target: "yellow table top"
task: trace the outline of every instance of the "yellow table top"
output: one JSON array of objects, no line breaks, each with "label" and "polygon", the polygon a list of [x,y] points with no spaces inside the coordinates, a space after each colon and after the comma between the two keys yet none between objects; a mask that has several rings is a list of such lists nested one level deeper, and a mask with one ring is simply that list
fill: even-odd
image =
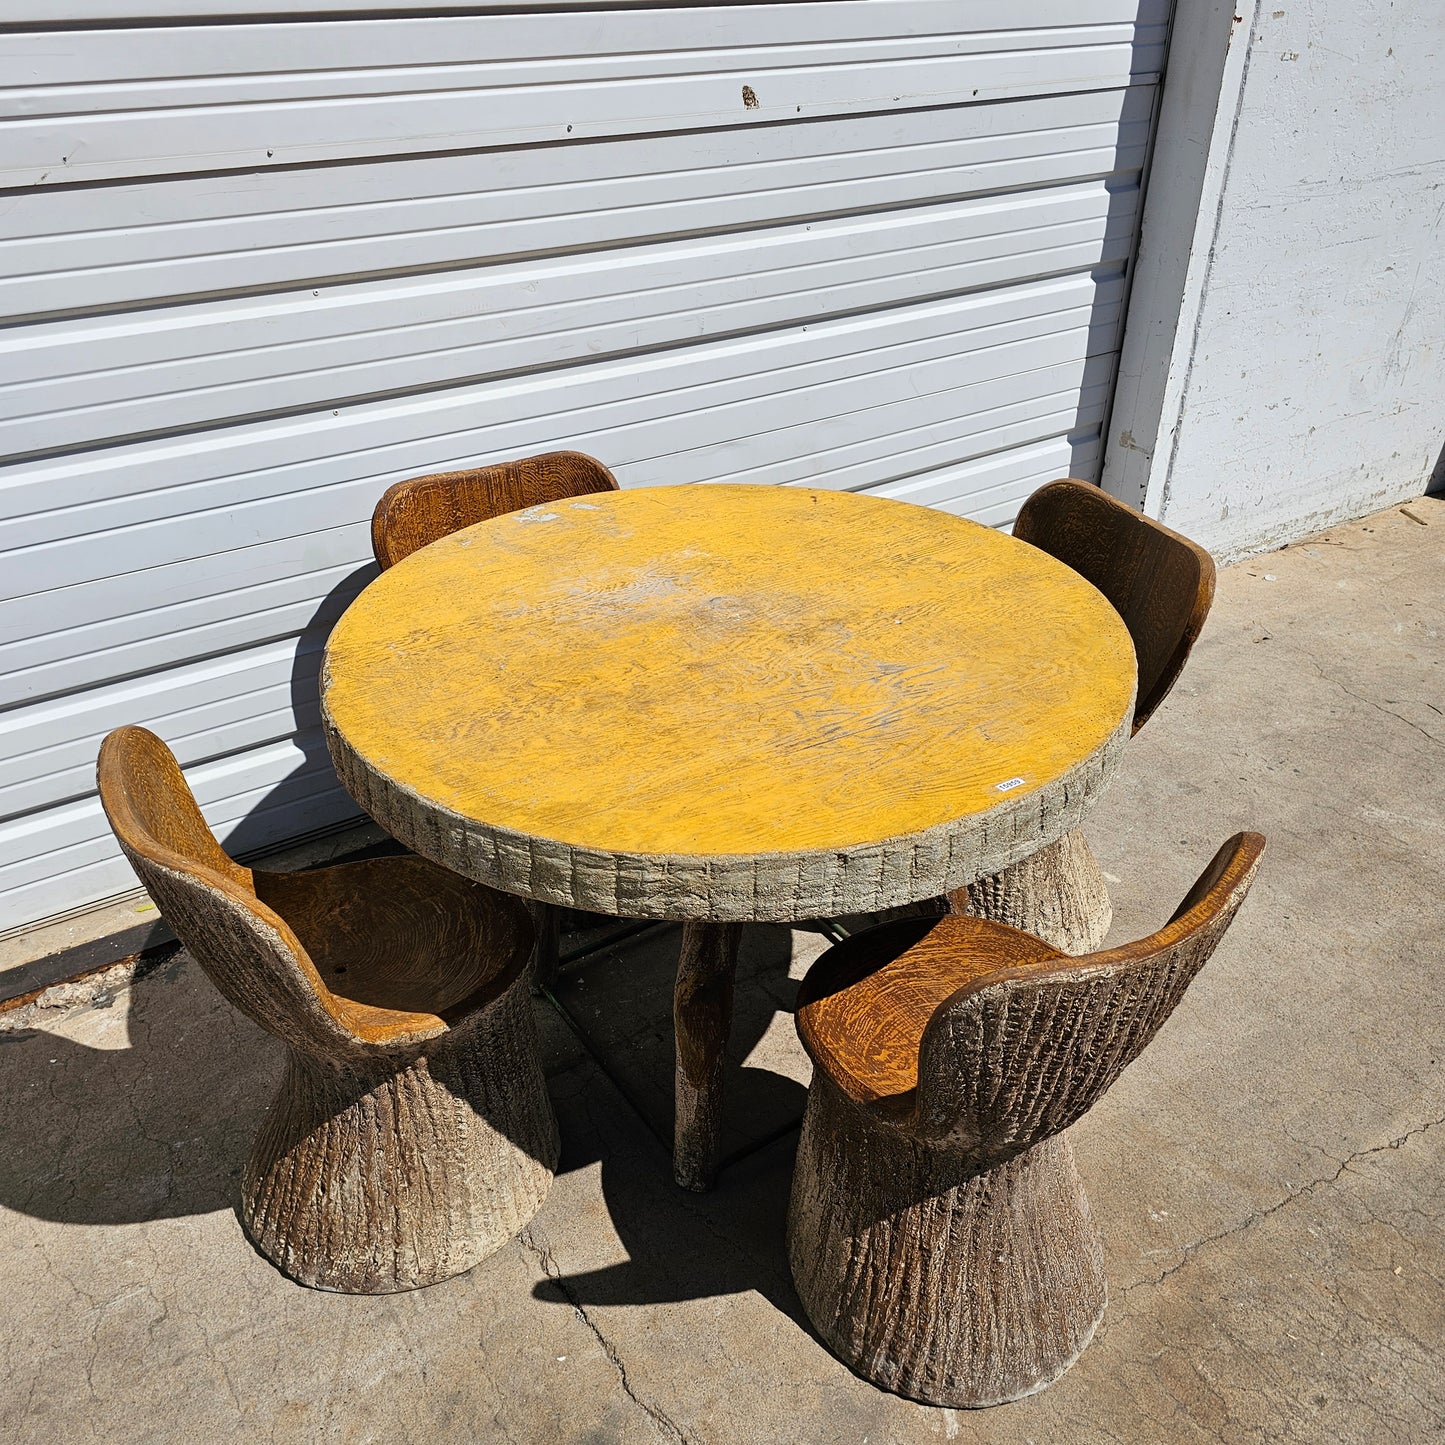
[{"label": "yellow table top", "polygon": [[[1104,597],[1067,567],[1002,533],[931,509],[859,495],[797,488],[708,485],[627,490],[528,509],[459,532],[417,552],[370,584],[335,627],[327,651],[322,694],[332,750],[346,783],[383,822],[439,860],[505,887],[587,907],[588,890],[561,877],[543,886],[480,856],[492,849],[551,850],[642,872],[703,866],[711,858],[835,856],[884,844],[963,839],[971,825],[1009,816],[1016,857],[1061,834],[1077,817],[1023,838],[1018,819],[1051,813],[1046,796],[1079,788],[1075,773],[1093,763],[1091,794],[1106,778],[1128,729],[1135,689],[1134,651],[1123,623]],[[451,843],[420,836],[452,827]],[[991,858],[948,864],[956,874]]]}]

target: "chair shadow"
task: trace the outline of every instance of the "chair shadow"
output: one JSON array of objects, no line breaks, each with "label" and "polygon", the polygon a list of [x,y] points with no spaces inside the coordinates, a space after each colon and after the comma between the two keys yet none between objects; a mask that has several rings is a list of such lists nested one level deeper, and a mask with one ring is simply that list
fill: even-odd
[{"label": "chair shadow", "polygon": [[[68,1224],[112,1225],[185,1217],[235,1207],[243,1162],[281,1078],[285,1048],[231,1008],[187,956],[178,954],[132,983],[127,1011],[116,1016],[117,1003],[102,994],[92,1008],[66,1020],[69,1031],[106,1033],[109,1047],[96,1047],[40,1028],[0,1034],[0,1074],[4,1095],[20,1104],[9,1112],[5,1149],[0,1152],[0,1204],[37,1218]],[[129,1048],[116,1034],[123,1024]]]},{"label": "chair shadow", "polygon": [[[0,1033],[0,1095],[20,1103],[10,1113],[0,1164],[0,1205],[49,1222],[88,1225],[134,1224],[231,1210],[239,1216],[242,1171],[285,1074],[287,1047],[235,1009],[188,954],[178,951],[133,978],[126,1004],[106,993],[50,1024]],[[501,1131],[511,1122],[491,1121]],[[531,1149],[531,1137],[516,1142]],[[348,1103],[343,1092],[334,1107]]]},{"label": "chair shadow", "polygon": [[[238,1209],[242,1169],[284,1072],[285,1046],[231,1008],[188,954],[178,953],[134,978],[127,1005],[102,993],[91,1007],[66,1016],[66,1031],[99,1039],[95,1044],[39,1028],[0,1034],[0,1088],[15,1101],[0,1166],[0,1205],[51,1223],[120,1226]],[[534,1289],[537,1300],[575,1305],[665,1303],[757,1291],[804,1328],[808,1326],[792,1288],[783,1242],[796,1132],[790,1128],[723,1170],[715,1190],[705,1195],[689,1194],[672,1183],[670,1153],[617,1098],[589,1059],[548,1080],[563,1139],[559,1175],[600,1163],[603,1199],[610,1221],[630,1257],[626,1264],[554,1277]],[[740,1064],[781,1004],[768,992],[794,989],[776,930],[757,929],[764,942],[741,989],[728,1095],[771,1099],[775,1108],[798,1108],[805,1090],[794,1079]]]},{"label": "chair shadow", "polygon": [[[556,1000],[600,1066],[662,1145],[670,1150],[674,1126],[674,1067],[673,995],[682,929],[674,925],[588,961],[577,971],[565,971],[555,990]],[[725,1059],[722,1153],[725,1164],[801,1121],[805,1085],[765,1066],[770,1058],[779,1063],[776,1042],[748,1063],[780,1014],[790,1020],[798,983],[788,976],[793,954],[793,932],[783,925],[752,924],[745,927],[739,952],[731,1025]],[[784,1031],[791,1045],[791,1026]]]},{"label": "chair shadow", "polygon": [[[659,1153],[659,1170],[646,1178],[617,1157],[602,1159],[601,1186],[608,1217],[629,1259],[601,1268],[554,1275],[534,1286],[533,1298],[570,1307],[646,1306],[704,1300],[755,1292],[804,1329],[811,1329],[793,1287],[786,1251],[786,1221],[797,1137],[795,1133],[764,1147],[758,1155],[723,1172],[713,1190],[705,1195],[688,1195],[671,1181],[669,1159]],[[564,1126],[564,1158],[575,1159],[570,1132]],[[659,1198],[661,1190],[675,1191],[671,1199]]]}]

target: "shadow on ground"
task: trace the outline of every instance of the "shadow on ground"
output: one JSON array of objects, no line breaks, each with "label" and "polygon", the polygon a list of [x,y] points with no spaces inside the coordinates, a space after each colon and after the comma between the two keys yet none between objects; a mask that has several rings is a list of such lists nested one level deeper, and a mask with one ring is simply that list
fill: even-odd
[{"label": "shadow on ground", "polygon": [[[710,1195],[690,1195],[671,1180],[672,1070],[671,988],[680,929],[659,928],[583,959],[557,986],[567,1019],[547,1000],[536,1001],[549,1083],[563,1138],[559,1177],[598,1167],[612,1233],[630,1258],[564,1275],[549,1261],[535,1298],[575,1306],[661,1303],[757,1291],[801,1323],[783,1248],[788,1188],[808,1069],[792,1029],[796,937],[785,928],[759,926],[745,931],[727,1072],[729,1162]],[[72,1011],[44,1010],[42,1026],[0,1034],[0,1089],[12,1105],[0,1173],[0,1203],[38,1219],[83,1226],[133,1224],[236,1209],[242,1166],[283,1073],[284,1047],[227,1005],[192,959],[182,952],[137,975],[131,985]]]},{"label": "shadow on ground", "polygon": [[281,1078],[283,1047],[230,1008],[186,955],[177,955],[113,998],[102,993],[91,1007],[66,1018],[64,1033],[38,1029],[0,1033],[0,1091],[9,1101],[6,1148],[0,1156],[0,1203],[38,1218],[73,1224],[122,1224],[201,1214],[233,1206],[246,1153]]},{"label": "shadow on ground", "polygon": [[681,929],[661,928],[621,949],[606,951],[563,973],[557,998],[586,1046],[575,1067],[551,1081],[563,1142],[560,1172],[565,1175],[598,1166],[609,1223],[628,1259],[562,1273],[543,1250],[548,1279],[535,1287],[535,1298],[576,1308],[660,1304],[755,1292],[807,1329],[792,1286],[785,1253],[785,1225],[791,1174],[809,1067],[793,1030],[792,1013],[799,975],[824,941],[777,926],[755,925],[744,930],[725,1076],[724,1166],[714,1189],[705,1195],[684,1191],[672,1182],[670,1146],[673,1120],[673,1040],[670,1002]]},{"label": "shadow on ground", "polygon": [[[673,991],[682,927],[662,926],[564,967],[555,990],[556,1001],[591,1053],[661,1143],[670,1147],[674,1118],[674,1068]],[[726,1055],[725,1110],[722,1145],[724,1161],[734,1162],[800,1124],[806,1093],[807,1069],[801,1068],[791,1020],[798,979],[791,977],[796,939],[807,938],[779,925],[747,925],[739,953],[732,1026]]]}]

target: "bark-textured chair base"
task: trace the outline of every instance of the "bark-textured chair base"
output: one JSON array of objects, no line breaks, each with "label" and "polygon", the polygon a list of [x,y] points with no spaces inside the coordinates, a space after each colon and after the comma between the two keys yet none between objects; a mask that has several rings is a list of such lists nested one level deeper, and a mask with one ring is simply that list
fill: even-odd
[{"label": "bark-textured chair base", "polygon": [[527,948],[519,904],[418,857],[386,858],[299,874],[253,874],[259,899],[285,917],[333,993],[368,1012],[362,1026],[384,1031],[386,1013],[456,1020],[434,1037],[339,1062],[291,1050],[285,1079],[257,1139],[242,1182],[242,1221],[258,1248],[288,1275],[314,1288],[381,1294],[429,1285],[470,1269],[516,1236],[546,1200],[557,1158],[558,1136],[541,1068],[526,969]]},{"label": "bark-textured chair base", "polygon": [[525,972],[520,970],[501,998],[444,1044],[403,1061],[380,1060],[367,1067],[340,1068],[295,1053],[251,1155],[242,1182],[242,1223],[261,1252],[289,1276],[310,1287],[350,1293],[389,1293],[427,1286],[471,1269],[515,1237],[546,1200],[557,1158],[555,1128],[537,1101],[546,1086],[521,1041],[528,1039],[531,1003]]},{"label": "bark-textured chair base", "polygon": [[469,1269],[514,1237],[546,1199],[559,1142],[542,1072],[526,975],[534,937],[525,905],[414,856],[382,858],[298,874],[263,873],[234,863],[211,836],[168,748],[143,728],[122,728],[105,740],[100,759],[100,793],[113,829],[167,921],[227,999],[288,1046],[286,1072],[242,1176],[241,1219],[260,1251],[288,1275],[311,1287],[353,1293],[388,1293],[428,1285]]},{"label": "bark-textured chair base", "polygon": [[1087,1346],[1104,1312],[1107,1295],[1101,1244],[1066,1134],[1057,1136],[994,1168],[904,1137],[867,1117],[824,1077],[809,1090],[790,1207],[789,1256],[795,1285],[811,1321],[828,1347],[857,1373],[888,1390],[928,1404],[977,1408],[1013,1400],[1043,1389],[1063,1374]]},{"label": "bark-textured chair base", "polygon": [[1242,834],[1225,844],[1165,929],[1132,945],[1073,959],[1029,933],[963,916],[899,921],[849,938],[816,961],[800,989],[797,1028],[814,1065],[787,1222],[790,1264],[803,1307],[825,1343],[856,1371],[883,1387],[934,1405],[982,1407],[1029,1395],[1056,1380],[1083,1352],[1104,1312],[1107,1294],[1100,1243],[1066,1133],[1156,1033],[1222,935],[1249,888],[1264,844],[1257,834]]}]

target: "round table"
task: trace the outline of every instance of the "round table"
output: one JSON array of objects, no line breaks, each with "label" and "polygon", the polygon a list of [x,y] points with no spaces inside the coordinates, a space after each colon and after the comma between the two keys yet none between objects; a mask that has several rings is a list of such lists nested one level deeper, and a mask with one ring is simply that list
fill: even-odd
[{"label": "round table", "polygon": [[1003,868],[1074,829],[1114,770],[1129,732],[1136,685],[1133,646],[1119,615],[1091,585],[1048,555],[986,527],[927,508],[865,496],[798,487],[700,486],[625,490],[530,508],[451,534],[389,569],[357,598],[331,633],[322,674],[323,715],[330,754],[347,789],[374,818],[414,850],[468,877],[548,904],[686,923],[675,1005],[678,1056],[675,1167],[680,1182],[703,1188],[715,1170],[723,1059],[740,922],[811,920],[873,911],[940,895]]}]

